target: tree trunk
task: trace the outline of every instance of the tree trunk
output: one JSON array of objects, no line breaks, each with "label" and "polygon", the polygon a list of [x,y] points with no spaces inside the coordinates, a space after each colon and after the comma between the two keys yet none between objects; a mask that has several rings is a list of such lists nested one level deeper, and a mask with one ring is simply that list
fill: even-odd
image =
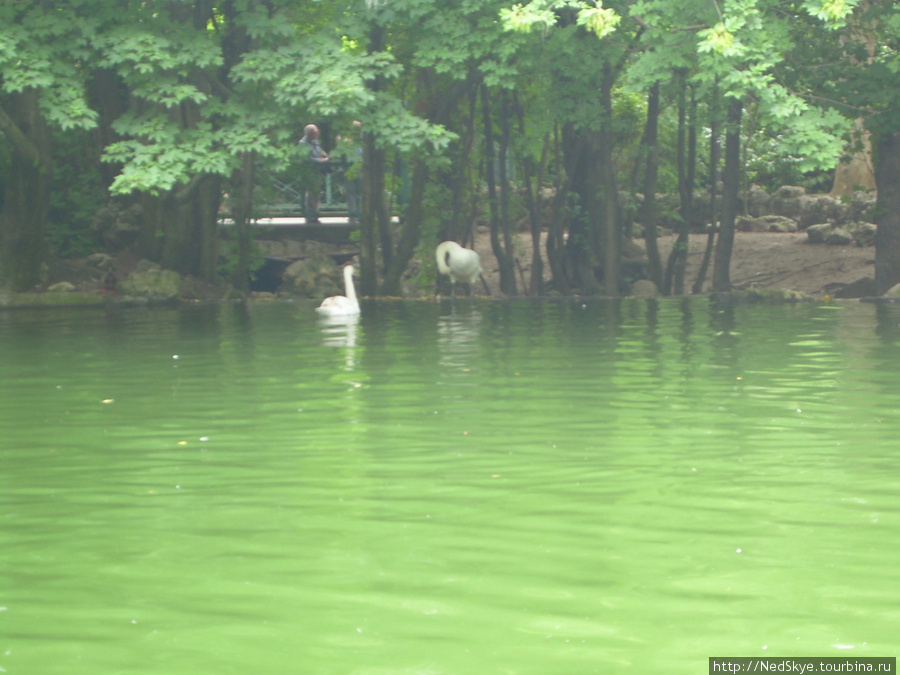
[{"label": "tree trunk", "polygon": [[371,133],[365,133],[363,139],[363,162],[361,179],[362,187],[362,201],[360,219],[360,294],[366,296],[374,296],[377,289],[377,202],[383,199],[383,192],[378,190],[378,185],[383,178],[384,167],[383,156],[375,146],[375,140]]},{"label": "tree trunk", "polygon": [[[478,178],[473,178],[478,171],[471,170],[471,158],[475,146],[478,111],[477,105],[478,101],[477,89],[471,88],[467,91],[468,107],[465,118],[465,131],[460,134],[459,151],[451,153],[451,167],[445,172],[438,169],[442,176],[436,179],[442,184],[449,187],[452,194],[449,213],[449,219],[440,240],[453,240],[464,246],[471,244],[474,240],[472,224],[477,218],[477,201],[474,197],[477,191],[475,184]],[[446,285],[449,291],[449,279]]]},{"label": "tree trunk", "polygon": [[615,80],[611,64],[607,61],[604,65],[601,93],[601,104],[603,108],[603,118],[599,146],[600,180],[604,197],[603,219],[604,235],[604,291],[607,296],[616,297],[620,295],[619,288],[621,253],[618,193],[615,170],[612,95],[612,90]]},{"label": "tree trunk", "polygon": [[486,175],[490,216],[490,235],[492,250],[498,262],[500,273],[500,293],[513,296],[517,293],[511,249],[512,246],[508,218],[508,182],[506,178],[506,153],[509,141],[509,109],[505,100],[501,106],[501,137],[499,158],[495,153],[495,145],[490,95],[486,85],[481,88],[484,123]]},{"label": "tree trunk", "polygon": [[[542,182],[541,178],[542,172],[535,167],[535,163],[531,154],[526,152],[523,158],[524,190],[532,243],[531,273],[528,288],[528,293],[533,296],[540,296],[544,294],[543,274],[543,260],[541,256],[541,241],[542,225],[536,192],[540,190]],[[524,109],[519,100],[518,95],[514,93],[514,104],[518,119],[519,133],[521,137],[525,138],[525,126]],[[542,151],[542,158],[546,158],[549,141],[549,133],[544,138],[544,143]],[[538,166],[544,166],[542,161]]]},{"label": "tree trunk", "polygon": [[417,157],[413,169],[413,179],[408,206],[406,210],[403,226],[391,266],[387,269],[381,290],[381,295],[396,296],[400,295],[400,280],[418,244],[420,230],[419,225],[422,221],[424,216],[424,201],[429,172],[426,160]]},{"label": "tree trunk", "polygon": [[0,284],[15,292],[30,290],[40,282],[40,271],[45,252],[44,234],[49,210],[52,160],[49,129],[39,111],[37,90],[27,89],[21,92],[9,94],[0,99],[0,129],[6,135],[10,166],[4,185],[2,206],[0,210]]},{"label": "tree trunk", "polygon": [[740,145],[741,135],[742,101],[734,97],[729,104],[725,138],[725,162],[723,176],[723,195],[722,220],[716,248],[713,275],[713,292],[727,292],[731,290],[730,273],[730,264],[735,232],[735,222],[739,205],[739,193],[741,161]]},{"label": "tree trunk", "polygon": [[647,116],[645,126],[643,144],[643,154],[645,158],[645,172],[643,184],[643,201],[641,205],[639,220],[643,226],[646,250],[648,258],[650,279],[655,283],[658,289],[662,290],[663,278],[662,266],[657,237],[657,222],[658,216],[656,198],[656,189],[659,163],[658,140],[658,131],[660,91],[660,85],[657,81],[649,90],[647,100]]},{"label": "tree trunk", "polygon": [[678,236],[668,262],[666,290],[681,296],[684,292],[684,280],[689,248],[690,227],[693,219],[693,198],[696,163],[696,146],[697,142],[695,121],[696,113],[696,101],[691,90],[691,96],[689,105],[683,90],[679,105],[678,154],[678,179],[680,203],[680,224]]},{"label": "tree trunk", "polygon": [[900,131],[892,132],[881,131],[875,138],[875,176],[877,185],[875,255],[875,279],[876,293],[881,295],[900,282]]},{"label": "tree trunk", "polygon": [[567,268],[565,252],[566,243],[564,233],[566,223],[571,220],[568,204],[574,184],[574,176],[580,160],[579,155],[583,150],[582,146],[568,147],[568,126],[563,128],[561,134],[558,125],[554,130],[554,161],[556,180],[551,216],[546,243],[547,258],[551,271],[553,288],[561,295],[570,295],[572,287],[570,277]]},{"label": "tree trunk", "polygon": [[710,206],[707,241],[702,260],[691,292],[698,295],[702,292],[715,244],[718,227],[719,217],[717,205],[717,195],[718,173],[721,153],[720,142],[720,131],[721,123],[718,112],[718,91],[716,87],[713,97],[713,107],[710,120],[710,151],[709,172],[710,194]]},{"label": "tree trunk", "polygon": [[[362,201],[360,219],[360,294],[366,296],[374,296],[377,290],[377,240],[381,238],[383,267],[387,269],[391,263],[393,252],[390,229],[390,221],[384,195],[386,163],[385,150],[377,145],[375,135],[364,128],[363,143],[363,159],[361,180],[362,186]],[[369,31],[368,53],[373,54],[383,50],[384,28],[380,23],[373,23]],[[383,78],[375,78],[366,84],[372,92],[379,92],[384,86]]]},{"label": "tree trunk", "polygon": [[580,288],[583,295],[598,295],[602,289],[594,273],[594,265],[603,260],[602,254],[604,242],[599,233],[597,191],[606,187],[602,177],[598,177],[597,172],[602,162],[598,148],[598,132],[576,127],[568,123],[563,129],[563,147],[566,160],[566,172],[570,187],[565,194],[571,204],[570,210],[564,213],[568,222],[569,237],[560,248],[565,254],[562,260],[567,286]]},{"label": "tree trunk", "polygon": [[242,159],[242,167],[236,172],[232,179],[233,187],[233,201],[232,216],[236,246],[237,263],[233,271],[231,282],[238,291],[248,291],[249,287],[251,248],[253,239],[250,226],[250,220],[252,215],[256,157],[255,152],[247,152]]},{"label": "tree trunk", "polygon": [[832,197],[849,196],[859,190],[874,190],[876,186],[876,180],[872,154],[872,145],[870,133],[864,127],[864,120],[858,118],[854,123],[852,135],[852,146],[848,151],[849,161],[840,161],[836,167],[832,189],[830,193]]},{"label": "tree trunk", "polygon": [[160,220],[155,223],[157,231],[163,233],[163,243],[158,262],[164,267],[211,283],[216,281],[218,264],[218,209],[221,199],[221,177],[212,175],[201,175],[195,177],[187,186],[171,193],[162,199],[157,213]]}]

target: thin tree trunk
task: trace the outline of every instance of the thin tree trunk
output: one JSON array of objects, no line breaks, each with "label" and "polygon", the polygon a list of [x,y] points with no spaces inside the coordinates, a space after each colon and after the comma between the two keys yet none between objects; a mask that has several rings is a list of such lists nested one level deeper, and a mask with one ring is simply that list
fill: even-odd
[{"label": "thin tree trunk", "polygon": [[717,196],[718,174],[721,153],[720,140],[720,132],[721,124],[718,109],[718,89],[716,88],[713,94],[713,108],[710,121],[710,160],[709,164],[710,206],[707,241],[704,253],[692,290],[692,294],[700,294],[703,288],[714,248],[720,219],[717,204]]},{"label": "thin tree trunk", "polygon": [[643,151],[646,160],[643,187],[643,200],[640,211],[639,221],[643,226],[646,250],[648,258],[650,279],[654,282],[658,289],[662,290],[663,275],[661,259],[658,246],[656,188],[659,162],[658,143],[658,129],[660,93],[660,84],[656,81],[649,90],[647,100],[647,115],[644,132]]},{"label": "thin tree trunk", "polygon": [[510,296],[518,294],[515,276],[514,254],[509,211],[510,191],[510,184],[507,170],[509,158],[511,115],[509,100],[509,92],[504,90],[501,95],[500,120],[501,133],[498,162],[500,197],[500,234],[502,238],[499,249],[494,251],[499,263],[500,273],[500,292]]},{"label": "thin tree trunk", "polygon": [[682,295],[684,291],[684,280],[689,248],[690,227],[693,220],[693,198],[696,164],[696,151],[697,143],[695,119],[696,115],[696,100],[691,89],[690,105],[682,107],[684,111],[680,114],[679,125],[679,163],[680,225],[678,238],[676,244],[677,255],[669,261],[672,262],[672,290],[675,295]]},{"label": "thin tree trunk", "polygon": [[876,293],[881,295],[900,282],[900,132],[882,132],[875,137],[875,176],[877,185],[875,255],[875,277]]},{"label": "thin tree trunk", "polygon": [[360,294],[366,296],[375,295],[377,288],[377,202],[383,198],[377,186],[380,182],[379,175],[383,176],[384,167],[381,161],[383,155],[378,153],[373,135],[369,133],[363,133],[363,162],[361,179],[362,187],[362,201],[360,219]]},{"label": "thin tree trunk", "polygon": [[[541,217],[538,207],[538,200],[535,193],[541,189],[541,172],[536,169],[532,155],[526,152],[523,157],[524,191],[529,222],[532,245],[531,269],[528,290],[529,295],[540,296],[544,294],[543,281],[543,260],[541,254],[541,238],[542,228]],[[524,110],[515,91],[513,100],[518,119],[519,134],[525,138],[525,125]],[[546,157],[549,134],[544,137],[542,157]]]},{"label": "thin tree trunk", "polygon": [[0,129],[9,141],[8,148],[10,168],[3,185],[3,200],[0,209],[0,284],[14,291],[31,290],[40,280],[40,270],[45,254],[44,234],[49,212],[52,158],[49,130],[39,110],[37,90],[27,89],[21,92],[11,93],[0,99]]},{"label": "thin tree trunk", "polygon": [[620,239],[618,193],[616,181],[614,157],[614,136],[612,128],[613,115],[612,104],[612,90],[615,80],[612,67],[609,62],[604,62],[603,79],[601,90],[601,103],[604,115],[602,128],[600,134],[599,155],[601,183],[604,196],[604,243],[605,247],[604,266],[604,290],[607,296],[619,297],[620,259]]},{"label": "thin tree trunk", "polygon": [[428,167],[426,161],[421,158],[417,158],[413,168],[413,180],[410,195],[410,199],[406,212],[401,233],[391,265],[386,271],[381,290],[381,295],[394,296],[400,295],[400,280],[408,264],[414,253],[419,240],[419,226],[424,216],[424,204],[425,190],[428,180]]},{"label": "thin tree trunk", "polygon": [[501,131],[501,153],[499,159],[495,153],[495,145],[491,99],[488,87],[484,84],[481,89],[484,133],[485,141],[485,170],[488,193],[488,199],[490,218],[490,237],[492,249],[500,269],[500,292],[507,295],[512,295],[516,293],[514,270],[511,257],[504,245],[508,240],[508,222],[504,223],[503,203],[503,185],[500,186],[500,194],[498,194],[498,180],[496,165],[499,161],[500,182],[505,180],[505,158],[502,138],[505,134],[508,142],[508,131]]},{"label": "thin tree trunk", "polygon": [[237,258],[237,262],[231,280],[233,286],[240,291],[247,292],[249,287],[251,248],[253,239],[251,234],[250,221],[252,215],[255,180],[256,153],[252,151],[244,154],[241,167],[235,174],[233,178],[234,192],[234,205],[232,211],[232,219],[234,223]]},{"label": "thin tree trunk", "polygon": [[[572,286],[566,263],[565,249],[566,245],[564,236],[565,224],[570,218],[568,207],[569,194],[573,189],[575,171],[580,161],[578,154],[583,151],[583,146],[569,147],[567,141],[567,129],[563,127],[562,134],[558,126],[554,128],[554,161],[556,180],[551,219],[549,224],[546,245],[548,263],[551,269],[552,281],[555,290],[560,294],[567,295],[571,294]],[[562,162],[560,157],[562,146]]]},{"label": "thin tree trunk", "polygon": [[735,231],[735,224],[739,203],[740,168],[741,160],[740,145],[741,135],[742,101],[738,98],[733,98],[729,104],[726,127],[725,142],[725,161],[723,177],[723,215],[715,253],[713,276],[713,292],[727,292],[731,290],[730,267]]},{"label": "thin tree trunk", "polygon": [[[385,267],[389,265],[394,248],[390,240],[389,219],[386,227],[383,221],[388,213],[384,203],[385,163],[385,152],[377,146],[375,136],[372,131],[363,128],[363,160],[361,173],[362,199],[360,219],[360,294],[364,296],[374,296],[377,290],[377,242],[380,235],[382,242],[382,254]],[[378,23],[373,23],[368,36],[368,50],[370,54],[378,52],[383,48],[383,26]],[[375,78],[366,84],[371,91],[377,92],[384,86],[381,78]]]}]

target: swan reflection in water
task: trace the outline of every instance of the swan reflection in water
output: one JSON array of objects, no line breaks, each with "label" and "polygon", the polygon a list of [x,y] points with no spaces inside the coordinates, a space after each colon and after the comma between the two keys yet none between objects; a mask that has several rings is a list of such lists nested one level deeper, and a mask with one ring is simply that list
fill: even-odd
[{"label": "swan reflection in water", "polygon": [[354,316],[343,316],[319,317],[318,321],[323,337],[322,342],[323,346],[340,347],[355,347],[357,342],[359,315]]},{"label": "swan reflection in water", "polygon": [[354,368],[356,347],[358,339],[359,325],[359,315],[325,316],[319,315],[318,322],[322,335],[322,346],[331,347],[345,348],[345,365],[348,370]]}]

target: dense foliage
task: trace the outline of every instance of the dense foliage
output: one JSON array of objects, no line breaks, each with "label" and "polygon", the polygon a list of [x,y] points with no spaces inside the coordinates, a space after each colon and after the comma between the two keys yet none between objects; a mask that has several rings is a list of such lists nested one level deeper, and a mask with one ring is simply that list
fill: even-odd
[{"label": "dense foliage", "polygon": [[[524,4],[497,0],[264,0],[11,0],[0,5],[0,284],[16,291],[35,287],[47,256],[82,255],[94,249],[124,249],[212,283],[221,275],[218,223],[225,193],[239,233],[229,281],[243,286],[252,260],[247,220],[259,205],[260,168],[274,174],[296,163],[302,126],[312,120],[335,135],[362,121],[364,153],[361,240],[362,292],[394,294],[412,259],[446,237],[467,243],[476,219],[489,224],[504,293],[544,293],[540,259],[534,260],[527,290],[516,286],[511,233],[523,222],[537,243],[545,231],[547,254],[556,291],[618,294],[623,233],[642,227],[647,238],[651,278],[668,293],[684,291],[682,245],[667,262],[655,252],[658,191],[678,195],[679,236],[686,240],[693,221],[723,221],[713,280],[718,289],[728,289],[729,225],[739,207],[739,188],[755,180],[821,183],[847,146],[852,120],[862,120],[874,138],[880,206],[878,268],[882,290],[900,277],[900,119],[900,12],[890,0],[737,0],[727,3],[705,0],[533,0]],[[692,199],[697,190],[715,190],[719,175],[725,178],[722,213],[698,213]],[[387,216],[399,208],[404,217],[399,228]]]}]

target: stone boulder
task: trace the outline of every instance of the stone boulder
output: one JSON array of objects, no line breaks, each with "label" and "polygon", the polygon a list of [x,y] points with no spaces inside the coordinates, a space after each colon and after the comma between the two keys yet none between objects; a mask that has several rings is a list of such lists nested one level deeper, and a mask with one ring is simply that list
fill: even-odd
[{"label": "stone boulder", "polygon": [[876,194],[873,192],[867,192],[857,191],[852,197],[847,208],[847,220],[864,221],[871,220],[872,216],[871,211],[874,209],[876,201]]},{"label": "stone boulder", "polygon": [[133,272],[118,285],[118,289],[123,295],[166,300],[176,298],[179,294],[181,283],[181,276],[175,271],[162,269],[154,263],[142,259],[138,264]]},{"label": "stone boulder", "polygon": [[821,223],[811,226],[806,229],[809,244],[847,245],[854,244],[860,246],[870,246],[874,244],[876,226],[872,223],[855,222],[840,226],[830,223]]},{"label": "stone boulder", "polygon": [[88,264],[102,271],[109,271],[115,269],[115,259],[109,254],[102,252],[96,252],[89,255],[86,260]]},{"label": "stone boulder", "polygon": [[341,270],[331,257],[322,254],[318,254],[307,258],[295,261],[284,270],[282,277],[281,291],[291,295],[316,299],[320,299],[330,296],[344,294],[342,281]]},{"label": "stone boulder", "polygon": [[824,243],[830,245],[849,245],[855,242],[853,236],[847,229],[835,226],[830,228],[830,230],[825,233],[824,239]]},{"label": "stone boulder", "polygon": [[648,279],[639,279],[631,285],[631,296],[638,298],[657,298],[660,294],[654,282]]},{"label": "stone boulder", "polygon": [[847,227],[853,236],[857,244],[862,247],[869,246],[874,246],[877,227],[875,224],[867,222],[852,222]]},{"label": "stone boulder", "polygon": [[735,226],[738,231],[751,232],[776,232],[789,233],[798,231],[798,224],[796,220],[788,217],[776,215],[766,215],[757,217],[738,216]]},{"label": "stone boulder", "polygon": [[[749,214],[754,217],[759,217],[770,213],[770,207],[771,197],[763,188],[755,184],[752,184],[746,197],[746,207]],[[709,200],[707,197],[707,204]]]},{"label": "stone boulder", "polygon": [[895,299],[900,299],[900,284],[898,284],[886,291],[883,297]]},{"label": "stone boulder", "polygon": [[827,288],[835,298],[848,299],[855,299],[871,297],[875,296],[875,280],[871,277],[865,277],[846,284],[838,284],[831,288]]},{"label": "stone boulder", "polygon": [[839,200],[827,195],[809,195],[803,198],[803,209],[798,218],[799,229],[805,229],[814,224],[826,222],[837,223],[845,222],[849,216],[850,210],[849,205],[843,203]]},{"label": "stone boulder", "polygon": [[804,188],[796,186],[781,186],[771,198],[769,208],[770,214],[788,217],[796,220],[801,217],[810,199],[806,195]]},{"label": "stone boulder", "polygon": [[806,228],[806,232],[809,244],[823,244],[825,241],[825,235],[834,227],[830,222],[825,222],[812,225]]}]

